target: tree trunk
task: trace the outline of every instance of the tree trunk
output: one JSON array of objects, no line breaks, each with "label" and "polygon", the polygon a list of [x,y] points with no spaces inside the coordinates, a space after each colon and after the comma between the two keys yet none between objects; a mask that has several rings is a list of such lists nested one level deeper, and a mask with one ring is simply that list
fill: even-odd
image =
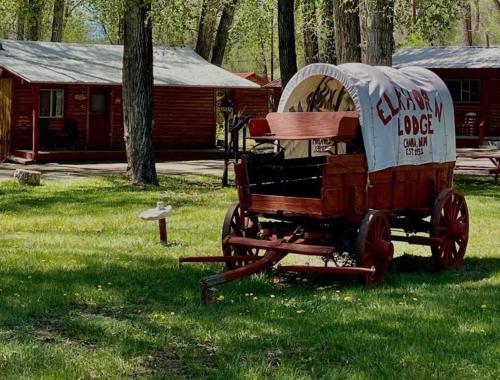
[{"label": "tree trunk", "polygon": [[349,62],[361,62],[360,35],[359,4],[359,0],[334,0],[333,5],[335,28],[335,43],[337,64]]},{"label": "tree trunk", "polygon": [[322,36],[323,36],[322,47],[321,61],[327,63],[336,64],[335,43],[335,29],[333,9],[335,0],[322,0],[322,27],[323,31]]},{"label": "tree trunk", "polygon": [[29,6],[28,0],[21,0],[19,4],[17,16],[17,21],[16,36],[17,40],[24,40],[25,38],[26,13],[28,12]]},{"label": "tree trunk", "polygon": [[61,42],[63,37],[64,24],[65,6],[65,0],[54,0],[52,31],[51,38],[51,42]]},{"label": "tree trunk", "polygon": [[372,65],[381,65],[392,66],[392,56],[394,49],[394,0],[361,0],[360,13],[361,37],[362,35],[361,50],[361,54],[362,62]]},{"label": "tree trunk", "polygon": [[473,44],[472,27],[472,15],[471,6],[470,2],[466,1],[464,4],[463,9],[463,30],[464,42],[466,46],[472,46]]},{"label": "tree trunk", "polygon": [[28,5],[28,34],[27,39],[33,41],[38,41],[40,38],[40,31],[41,21],[43,13],[43,1],[39,0],[29,0]]},{"label": "tree trunk", "polygon": [[493,0],[494,3],[497,9],[500,10],[500,0]]},{"label": "tree trunk", "polygon": [[229,35],[229,31],[232,26],[234,19],[235,10],[237,5],[238,0],[230,0],[225,3],[219,23],[216,35],[216,37],[212,53],[211,63],[220,66],[222,65],[225,51]]},{"label": "tree trunk", "polygon": [[479,0],[475,0],[474,2],[475,14],[475,23],[474,30],[476,33],[479,32],[481,24],[481,17]]},{"label": "tree trunk", "polygon": [[199,22],[198,31],[197,41],[195,51],[201,56],[205,59],[209,60],[210,53],[212,46],[215,29],[216,25],[217,17],[218,4],[217,0],[203,0]]},{"label": "tree trunk", "polygon": [[119,19],[118,30],[118,37],[117,44],[119,45],[123,45],[124,43],[124,32],[125,24],[124,26],[125,21],[124,17],[122,17]]},{"label": "tree trunk", "polygon": [[284,88],[293,75],[297,72],[295,37],[294,10],[294,0],[278,0],[278,31],[279,53],[280,68],[282,88]]},{"label": "tree trunk", "polygon": [[123,109],[126,149],[128,166],[127,173],[131,182],[136,185],[141,186],[148,184],[158,185],[157,177],[153,153],[152,135],[153,119],[153,54],[152,35],[151,6],[149,0],[128,0],[125,5],[124,12],[124,42],[123,65]]},{"label": "tree trunk", "polygon": [[319,51],[317,29],[316,4],[314,0],[302,0],[302,10],[304,23],[303,28],[304,56],[305,63],[306,65],[320,61],[319,60]]}]

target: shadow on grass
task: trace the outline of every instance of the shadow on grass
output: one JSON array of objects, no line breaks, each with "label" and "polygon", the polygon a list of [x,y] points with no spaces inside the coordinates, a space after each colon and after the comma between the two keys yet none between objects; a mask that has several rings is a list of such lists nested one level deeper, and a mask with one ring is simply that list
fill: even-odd
[{"label": "shadow on grass", "polygon": [[[23,212],[31,209],[35,206],[40,209],[61,205],[67,206],[76,205],[80,207],[86,205],[90,206],[94,209],[123,208],[135,206],[141,203],[140,199],[146,199],[150,202],[159,198],[168,197],[170,204],[175,207],[179,207],[195,203],[192,197],[206,195],[220,188],[218,177],[209,175],[198,176],[179,174],[181,175],[164,176],[160,177],[160,187],[148,186],[143,190],[128,184],[122,177],[113,176],[99,178],[94,190],[87,183],[80,186],[72,186],[68,189],[60,188],[53,192],[47,191],[43,188],[28,188],[12,183],[8,186],[4,184],[0,191],[0,212],[8,211],[10,213]],[[170,193],[171,188],[176,193]]]},{"label": "shadow on grass", "polygon": [[469,195],[472,196],[500,197],[500,185],[494,183],[491,177],[483,176],[459,175],[455,176],[454,186],[463,192],[467,196]]},{"label": "shadow on grass", "polygon": [[[57,269],[43,271],[0,268],[2,280],[0,326],[11,330],[17,341],[26,343],[55,344],[67,341],[84,349],[105,349],[111,346],[125,361],[143,358],[145,362],[135,375],[169,373],[178,377],[196,377],[219,378],[221,371],[232,378],[240,378],[242,373],[256,365],[263,366],[270,376],[275,372],[269,360],[292,361],[296,371],[305,376],[312,368],[320,372],[326,363],[335,371],[372,373],[374,368],[363,362],[353,367],[353,361],[362,347],[378,347],[369,360],[383,360],[388,368],[375,370],[379,376],[405,370],[405,365],[396,359],[402,350],[423,360],[432,359],[433,350],[449,351],[452,345],[463,347],[461,332],[449,337],[443,327],[443,316],[429,316],[424,325],[412,323],[412,315],[391,311],[368,312],[363,306],[341,305],[341,308],[359,308],[350,319],[337,319],[314,302],[315,287],[310,284],[295,284],[286,289],[283,294],[304,304],[309,316],[303,317],[292,311],[284,313],[278,318],[269,314],[270,310],[243,298],[234,304],[216,304],[201,306],[199,280],[221,266],[199,268],[195,265],[186,265],[179,270],[174,259],[127,256],[119,262],[103,264],[96,258],[86,258],[85,267],[71,270]],[[387,284],[379,289],[365,289],[361,286],[350,287],[378,297],[382,294],[399,299],[414,285],[427,283],[424,293],[428,303],[438,305],[446,303],[446,312],[456,316],[470,311],[464,302],[446,302],[445,285],[475,282],[487,278],[500,269],[500,258],[480,258],[466,259],[463,266],[455,270],[438,273],[429,273],[419,257],[412,263],[413,273],[400,274],[392,272]],[[234,294],[250,290],[262,298],[277,291],[272,282],[260,278],[219,286],[221,291]],[[412,336],[423,336],[435,330],[436,346],[430,351],[425,341],[411,342],[411,349],[401,346],[394,350],[395,340],[401,339],[400,325],[413,326]],[[217,352],[211,340],[200,340],[201,331],[220,331],[226,329],[236,335],[219,340]],[[477,298],[494,290],[489,284],[469,291],[466,297]]]}]

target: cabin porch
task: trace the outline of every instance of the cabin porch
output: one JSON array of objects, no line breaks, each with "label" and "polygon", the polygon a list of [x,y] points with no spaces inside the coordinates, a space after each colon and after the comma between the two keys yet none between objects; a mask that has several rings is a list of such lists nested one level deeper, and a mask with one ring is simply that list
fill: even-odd
[{"label": "cabin porch", "polygon": [[[41,162],[78,161],[126,161],[126,152],[123,150],[67,150],[47,151],[41,150],[34,152],[33,150],[21,149],[12,150],[8,158],[10,161],[26,163]],[[162,149],[154,151],[155,160],[166,161],[210,160],[215,159],[222,159],[225,152],[221,149],[214,148],[212,149],[172,149],[168,150]]]}]

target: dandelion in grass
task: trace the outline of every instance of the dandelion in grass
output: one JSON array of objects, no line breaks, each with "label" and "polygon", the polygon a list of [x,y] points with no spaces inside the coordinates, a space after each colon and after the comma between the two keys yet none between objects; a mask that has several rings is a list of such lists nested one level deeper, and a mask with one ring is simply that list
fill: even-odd
[{"label": "dandelion in grass", "polygon": [[296,313],[298,314],[302,314],[306,311],[302,310],[297,310]]},{"label": "dandelion in grass", "polygon": [[221,301],[220,302],[224,301],[225,298],[224,295],[220,294],[222,295],[220,295],[217,297],[217,301]]},{"label": "dandelion in grass", "polygon": [[489,307],[488,306],[487,304],[483,304],[479,307],[481,307],[481,309],[485,309]]},{"label": "dandelion in grass", "polygon": [[346,296],[342,299],[347,302],[351,302],[353,301],[353,297],[351,296]]},{"label": "dandelion in grass", "polygon": [[271,293],[270,298],[275,298],[275,296],[276,295],[272,294]]}]

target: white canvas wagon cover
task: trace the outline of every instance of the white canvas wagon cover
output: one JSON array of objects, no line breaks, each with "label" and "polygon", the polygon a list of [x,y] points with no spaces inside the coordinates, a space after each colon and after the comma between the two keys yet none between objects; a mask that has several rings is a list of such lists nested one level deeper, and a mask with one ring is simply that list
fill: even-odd
[{"label": "white canvas wagon cover", "polygon": [[[284,89],[278,109],[279,112],[311,112],[353,110],[358,112],[367,160],[368,170],[372,172],[395,166],[456,161],[454,112],[452,98],[444,82],[434,73],[426,69],[418,67],[407,67],[399,69],[355,63],[349,63],[337,66],[329,64],[313,64],[305,67],[295,74]],[[321,155],[329,143],[325,141],[313,141],[312,147],[305,141],[286,143],[286,157],[296,157],[307,156],[310,149],[313,155]]]}]

